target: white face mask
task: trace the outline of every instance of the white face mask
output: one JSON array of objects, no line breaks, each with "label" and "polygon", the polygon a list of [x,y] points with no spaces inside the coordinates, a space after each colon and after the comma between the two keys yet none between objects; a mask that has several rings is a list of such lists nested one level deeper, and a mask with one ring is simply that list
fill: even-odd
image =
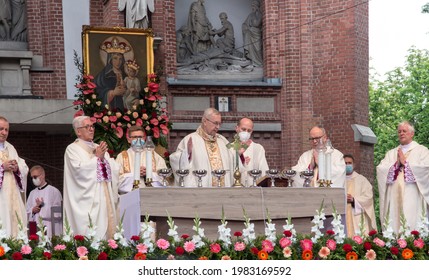
[{"label": "white face mask", "polygon": [[241,142],[245,142],[249,140],[251,135],[249,132],[245,131],[241,131],[240,133],[239,131],[239,137]]},{"label": "white face mask", "polygon": [[40,178],[33,178],[32,180],[33,184],[37,187],[39,187],[41,183]]}]

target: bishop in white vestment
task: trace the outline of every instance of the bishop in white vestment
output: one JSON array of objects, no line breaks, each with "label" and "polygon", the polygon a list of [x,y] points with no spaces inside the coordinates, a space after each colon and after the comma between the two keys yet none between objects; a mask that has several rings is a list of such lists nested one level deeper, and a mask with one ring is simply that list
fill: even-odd
[{"label": "bishop in white vestment", "polygon": [[395,233],[398,233],[401,225],[401,216],[403,215],[410,230],[416,230],[423,217],[427,217],[427,211],[429,200],[429,152],[428,148],[413,141],[414,133],[414,127],[408,122],[402,122],[398,127],[399,146],[388,151],[385,157],[377,167],[377,178],[379,191],[380,213],[381,224],[385,224],[385,219],[388,219]]}]

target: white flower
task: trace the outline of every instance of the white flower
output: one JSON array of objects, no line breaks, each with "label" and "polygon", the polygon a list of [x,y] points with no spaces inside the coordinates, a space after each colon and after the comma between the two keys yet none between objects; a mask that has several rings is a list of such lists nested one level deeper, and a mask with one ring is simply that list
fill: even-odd
[{"label": "white flower", "polygon": [[2,246],[4,250],[5,254],[6,253],[11,249],[6,243],[0,243],[0,246]]},{"label": "white flower", "polygon": [[252,244],[252,243],[256,238],[255,232],[254,229],[254,224],[252,223],[248,223],[246,228],[243,229],[242,232],[243,239],[246,244]]},{"label": "white flower", "polygon": [[90,246],[94,249],[97,250],[99,249],[100,245],[100,243],[98,239],[97,240],[93,240]]},{"label": "white flower", "polygon": [[274,244],[276,240],[276,233],[275,224],[271,223],[266,223],[265,232],[265,234],[268,240],[272,241]]},{"label": "white flower", "polygon": [[226,220],[225,222],[218,226],[219,240],[221,240],[223,243],[223,247],[228,247],[231,243],[231,229],[226,227],[227,223]]}]

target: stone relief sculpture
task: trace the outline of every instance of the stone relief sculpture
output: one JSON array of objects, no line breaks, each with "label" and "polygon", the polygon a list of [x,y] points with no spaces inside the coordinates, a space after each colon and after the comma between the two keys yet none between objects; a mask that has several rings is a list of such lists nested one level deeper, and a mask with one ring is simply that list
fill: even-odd
[{"label": "stone relief sculpture", "polygon": [[[252,11],[247,17],[242,25],[242,30],[244,42],[244,53],[240,51],[236,47],[233,24],[228,19],[228,14],[222,11],[219,16],[221,26],[214,29],[206,14],[206,10],[204,6],[204,0],[197,0],[191,4],[189,11],[187,23],[179,28],[176,32],[176,46],[178,73],[185,74],[235,72],[246,73],[254,71],[255,66],[261,69],[263,63],[262,56],[262,15],[259,9],[259,1],[252,2]],[[257,70],[261,73],[262,70]]]},{"label": "stone relief sculpture", "polygon": [[126,21],[126,28],[140,28],[147,29],[149,26],[149,10],[152,14],[155,11],[154,0],[119,0],[118,7],[119,11],[125,11]]},{"label": "stone relief sculpture", "polygon": [[262,66],[263,62],[262,41],[262,14],[260,10],[259,1],[252,1],[252,12],[248,16],[244,22],[242,26],[244,49],[245,56],[250,59],[255,66]]},{"label": "stone relief sculpture", "polygon": [[199,52],[206,51],[210,46],[214,45],[213,37],[210,35],[210,31],[212,28],[212,26],[206,15],[206,12],[204,4],[205,0],[197,0],[191,4],[189,12],[188,21],[188,27],[191,32],[192,48],[194,53]]},{"label": "stone relief sculpture", "polygon": [[0,0],[0,41],[12,41],[27,42],[27,19],[26,0]]}]

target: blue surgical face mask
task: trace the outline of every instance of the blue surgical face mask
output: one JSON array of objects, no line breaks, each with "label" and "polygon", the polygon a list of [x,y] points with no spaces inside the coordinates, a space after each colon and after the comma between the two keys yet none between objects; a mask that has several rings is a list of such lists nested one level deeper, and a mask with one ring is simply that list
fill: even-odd
[{"label": "blue surgical face mask", "polygon": [[346,174],[352,174],[353,172],[353,165],[346,165]]},{"label": "blue surgical face mask", "polygon": [[[143,146],[145,142],[142,138],[136,138],[138,139],[133,139],[131,142],[131,146],[134,146],[138,144],[141,146]],[[139,142],[140,140],[140,144]]]}]

